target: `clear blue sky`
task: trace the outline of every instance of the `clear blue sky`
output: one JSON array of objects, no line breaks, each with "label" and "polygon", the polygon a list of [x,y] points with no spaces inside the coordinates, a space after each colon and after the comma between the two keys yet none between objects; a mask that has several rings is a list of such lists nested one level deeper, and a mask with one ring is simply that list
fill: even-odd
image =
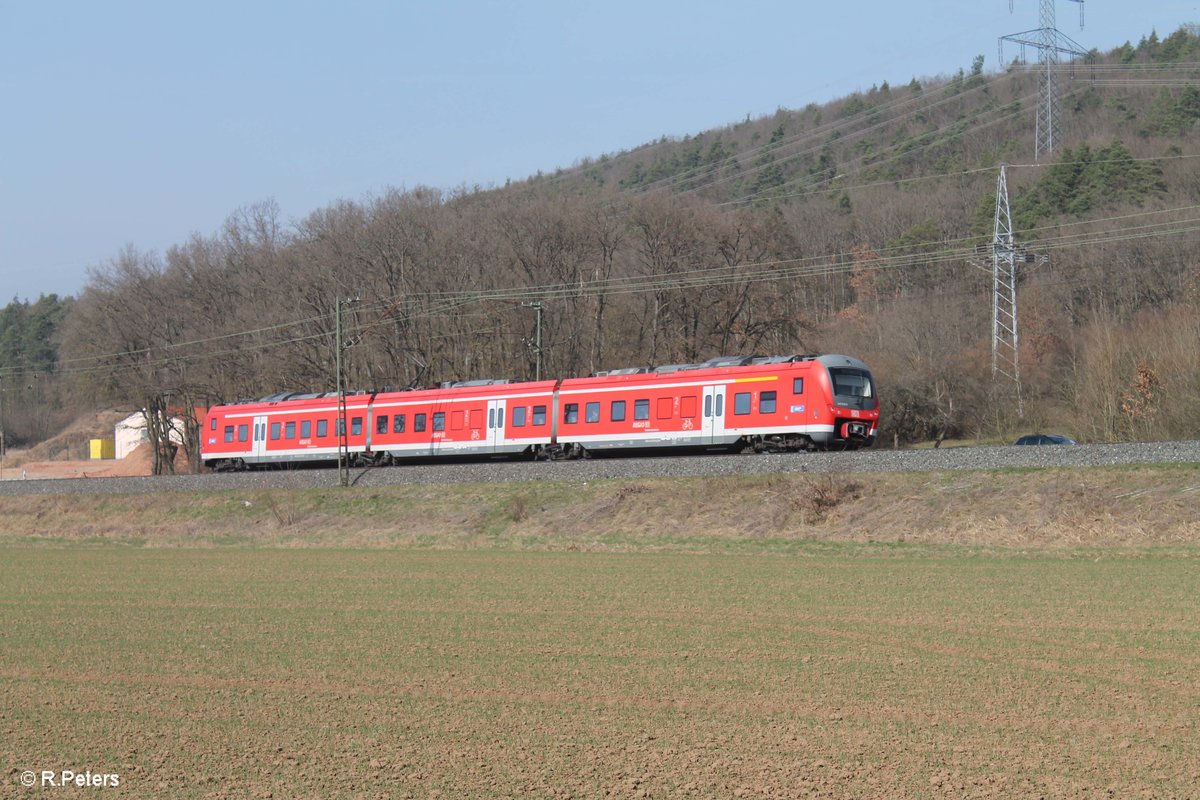
[{"label": "clear blue sky", "polygon": [[[415,0],[136,2],[13,2],[0,3],[0,304],[45,293],[76,294],[85,286],[88,268],[108,262],[125,243],[160,253],[196,232],[209,236],[239,206],[274,198],[290,221],[342,198],[359,199],[390,187],[494,185],[668,136],[680,136],[814,102],[821,103],[876,84],[953,73],[983,53],[988,71],[996,69],[998,36],[1038,27],[1038,0],[989,0],[928,0],[924,2],[847,2],[664,0],[583,2],[532,0]],[[1200,17],[1197,2],[1087,0],[1085,29],[1079,30],[1078,4],[1059,0],[1058,28],[1085,46],[1107,50],[1156,30],[1161,37]]]}]

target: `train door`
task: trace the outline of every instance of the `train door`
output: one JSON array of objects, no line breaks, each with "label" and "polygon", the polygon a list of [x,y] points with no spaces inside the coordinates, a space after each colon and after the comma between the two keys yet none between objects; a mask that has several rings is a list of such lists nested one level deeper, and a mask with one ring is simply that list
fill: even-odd
[{"label": "train door", "polygon": [[712,443],[725,432],[724,418],[726,389],[725,385],[704,386],[703,395],[702,432],[704,443]]},{"label": "train door", "polygon": [[263,457],[267,455],[267,443],[268,417],[265,415],[254,416],[252,432],[252,456],[258,458]]},{"label": "train door", "polygon": [[437,401],[431,408],[426,436],[428,436],[430,444],[429,455],[434,456],[441,455],[445,449],[445,445],[447,410],[447,404]]},{"label": "train door", "polygon": [[496,451],[504,442],[505,406],[505,399],[488,400],[487,438],[488,450]]}]

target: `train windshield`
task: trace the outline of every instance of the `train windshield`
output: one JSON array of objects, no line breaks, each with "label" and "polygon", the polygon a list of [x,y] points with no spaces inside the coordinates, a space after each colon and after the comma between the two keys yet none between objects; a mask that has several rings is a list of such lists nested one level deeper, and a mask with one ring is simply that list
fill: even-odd
[{"label": "train windshield", "polygon": [[829,371],[834,388],[835,404],[839,406],[865,410],[876,409],[877,403],[873,383],[870,373],[863,370],[847,368],[830,368]]}]

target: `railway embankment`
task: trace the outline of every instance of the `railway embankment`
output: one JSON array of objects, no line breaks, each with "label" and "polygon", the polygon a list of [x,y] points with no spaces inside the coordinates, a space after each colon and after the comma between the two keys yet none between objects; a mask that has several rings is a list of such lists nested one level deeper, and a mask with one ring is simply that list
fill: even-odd
[{"label": "railway embankment", "polygon": [[[749,457],[600,461],[571,464],[443,465],[358,472],[352,488],[325,485],[326,470],[178,478],[139,483],[137,491],[116,491],[108,482],[88,481],[96,489],[0,495],[0,541],[150,547],[345,547],[763,553],[793,551],[839,543],[881,553],[896,547],[949,546],[990,550],[1040,550],[1087,551],[1097,548],[1193,548],[1200,544],[1200,463],[1185,461],[1148,464],[1103,462],[1088,466],[962,466],[951,469],[881,469],[875,453],[793,458],[790,469],[759,470],[773,459]],[[395,475],[422,480],[384,481]],[[513,471],[539,477],[517,479]]]}]

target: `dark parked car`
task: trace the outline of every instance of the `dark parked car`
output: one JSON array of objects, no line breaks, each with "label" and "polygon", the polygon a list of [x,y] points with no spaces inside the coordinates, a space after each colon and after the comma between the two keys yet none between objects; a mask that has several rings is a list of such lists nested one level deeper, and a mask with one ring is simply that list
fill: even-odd
[{"label": "dark parked car", "polygon": [[1050,434],[1035,434],[1020,437],[1015,443],[1017,445],[1066,445],[1077,444],[1075,440],[1065,436]]}]

